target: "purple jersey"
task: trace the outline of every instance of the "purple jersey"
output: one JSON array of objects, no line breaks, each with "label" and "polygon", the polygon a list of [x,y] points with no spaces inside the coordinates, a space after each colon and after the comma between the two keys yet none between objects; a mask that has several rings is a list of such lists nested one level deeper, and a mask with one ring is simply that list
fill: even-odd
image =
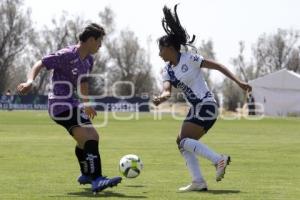
[{"label": "purple jersey", "polygon": [[[81,60],[78,50],[78,46],[74,45],[60,50],[52,54],[45,56],[42,60],[43,65],[45,66],[47,70],[53,70],[51,85],[51,89],[48,95],[48,101],[49,111],[50,115],[56,115],[73,108],[79,105],[79,99],[77,95],[77,86],[79,90],[78,79],[79,81],[80,76],[90,73],[92,69],[93,63],[93,58],[91,55],[87,56],[84,60]],[[84,81],[81,77],[81,82]]]}]

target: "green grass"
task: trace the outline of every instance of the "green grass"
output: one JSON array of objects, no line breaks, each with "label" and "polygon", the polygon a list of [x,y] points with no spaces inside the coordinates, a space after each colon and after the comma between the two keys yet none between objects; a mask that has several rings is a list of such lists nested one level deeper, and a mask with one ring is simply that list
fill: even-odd
[{"label": "green grass", "polygon": [[[106,127],[98,128],[101,140],[100,147],[104,175],[110,176],[119,175],[118,168],[118,161],[123,155],[131,153],[139,155],[144,163],[144,169],[139,177],[135,179],[125,179],[118,187],[105,190],[94,197],[91,192],[89,186],[79,186],[76,181],[79,171],[74,152],[75,143],[65,130],[50,120],[46,112],[16,111],[11,112],[0,111],[0,199],[44,200],[63,199],[92,199],[104,197],[108,199],[145,199],[154,200],[169,199],[174,200],[178,199],[221,200],[225,199],[236,200],[289,200],[295,200],[300,199],[300,118],[273,119],[269,118],[257,121],[241,119],[232,121],[224,120],[219,120],[207,135],[203,138],[203,142],[218,152],[230,154],[232,158],[232,162],[228,169],[224,180],[217,184],[214,179],[216,169],[206,160],[200,159],[202,169],[210,190],[206,192],[179,193],[176,189],[190,182],[190,177],[183,160],[178,151],[175,142],[182,121],[173,120],[170,115],[163,115],[162,120],[154,120],[151,114],[141,114],[140,119],[127,121],[114,120],[111,116]],[[101,112],[98,117],[96,123],[100,122]]]}]

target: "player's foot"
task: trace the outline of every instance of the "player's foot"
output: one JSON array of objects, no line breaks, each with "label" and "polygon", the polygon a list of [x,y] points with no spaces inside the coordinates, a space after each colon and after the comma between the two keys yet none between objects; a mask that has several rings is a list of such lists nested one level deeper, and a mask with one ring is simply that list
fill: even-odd
[{"label": "player's foot", "polygon": [[223,154],[221,158],[218,162],[215,166],[216,166],[216,181],[220,181],[224,178],[225,172],[227,165],[229,165],[231,161],[230,156],[224,155]]},{"label": "player's foot", "polygon": [[91,184],[92,183],[92,179],[88,176],[84,175],[80,175],[77,180],[78,181],[80,185]]},{"label": "player's foot", "polygon": [[94,194],[95,194],[107,188],[108,187],[112,187],[116,186],[121,182],[122,178],[120,177],[106,178],[108,177],[98,177],[98,178],[92,181],[92,190]]},{"label": "player's foot", "polygon": [[196,191],[207,191],[207,186],[206,182],[196,183],[194,182],[184,187],[179,188],[180,193],[181,192]]}]

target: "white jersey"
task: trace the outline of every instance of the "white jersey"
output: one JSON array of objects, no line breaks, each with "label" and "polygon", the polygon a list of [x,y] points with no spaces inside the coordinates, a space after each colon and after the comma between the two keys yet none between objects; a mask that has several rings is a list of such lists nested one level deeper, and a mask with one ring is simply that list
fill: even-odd
[{"label": "white jersey", "polygon": [[189,52],[181,53],[180,61],[177,65],[173,67],[169,64],[165,66],[162,73],[163,81],[169,81],[173,86],[182,90],[186,97],[189,102],[193,105],[195,105],[200,102],[206,102],[210,101],[215,102],[214,96],[213,95],[208,88],[207,84],[204,78],[202,70],[200,66],[203,60],[203,57],[197,54],[187,53]]}]

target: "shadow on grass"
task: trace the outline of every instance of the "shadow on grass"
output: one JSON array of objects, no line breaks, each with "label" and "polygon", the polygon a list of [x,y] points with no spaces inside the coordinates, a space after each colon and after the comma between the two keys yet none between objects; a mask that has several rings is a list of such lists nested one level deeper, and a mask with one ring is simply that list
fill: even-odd
[{"label": "shadow on grass", "polygon": [[104,191],[97,193],[99,194],[94,195],[90,189],[86,188],[83,190],[85,191],[75,192],[66,193],[68,194],[66,195],[49,196],[54,198],[61,197],[93,197],[95,198],[104,197],[108,198],[111,197],[126,198],[139,199],[148,198],[145,196],[138,195],[140,196],[126,195],[121,193],[110,191]]},{"label": "shadow on grass", "polygon": [[[206,191],[194,191],[192,192],[199,193],[208,193],[217,195],[220,194],[236,194],[240,193],[240,190],[210,190]],[[184,192],[177,192],[180,193],[184,194]]]},{"label": "shadow on grass", "polygon": [[142,185],[126,185],[128,186],[124,186],[126,187],[139,188],[145,187]]},{"label": "shadow on grass", "polygon": [[240,190],[207,190],[209,191],[205,191],[206,193],[217,194],[236,194],[240,193]]}]

